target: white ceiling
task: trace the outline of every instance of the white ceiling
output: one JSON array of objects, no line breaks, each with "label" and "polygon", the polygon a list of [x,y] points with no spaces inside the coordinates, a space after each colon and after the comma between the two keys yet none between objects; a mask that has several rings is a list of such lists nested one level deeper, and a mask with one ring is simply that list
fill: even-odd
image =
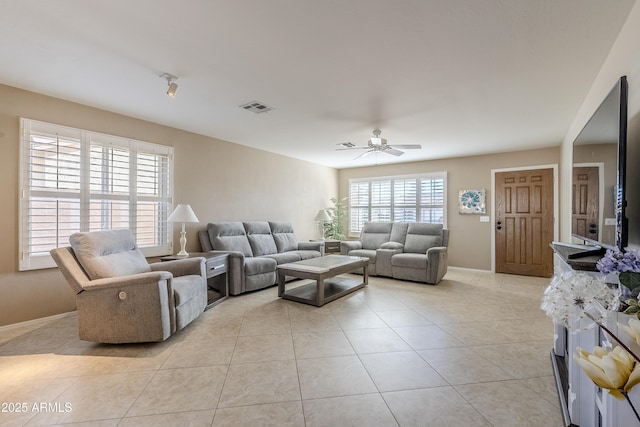
[{"label": "white ceiling", "polygon": [[[451,157],[552,146],[561,142],[636,0],[596,1],[572,0],[37,0],[0,0],[0,83],[337,168]],[[376,127],[391,144],[422,144],[422,150],[409,150],[401,157],[380,154],[353,160],[361,151],[335,151],[337,144],[348,141],[364,146]],[[179,76],[177,97],[166,97],[166,81],[158,76],[165,72]],[[257,100],[275,109],[257,115],[243,110],[238,105]]]}]

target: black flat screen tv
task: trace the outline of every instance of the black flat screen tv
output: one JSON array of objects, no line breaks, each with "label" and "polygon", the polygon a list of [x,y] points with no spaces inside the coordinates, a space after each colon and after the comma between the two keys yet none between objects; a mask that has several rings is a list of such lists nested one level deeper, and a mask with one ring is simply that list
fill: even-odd
[{"label": "black flat screen tv", "polygon": [[584,255],[590,255],[603,252],[607,249],[616,249],[623,250],[628,244],[628,221],[624,212],[627,204],[626,195],[627,109],[628,88],[626,76],[622,76],[617,82],[573,142],[572,204],[572,236],[575,243],[586,245]]}]

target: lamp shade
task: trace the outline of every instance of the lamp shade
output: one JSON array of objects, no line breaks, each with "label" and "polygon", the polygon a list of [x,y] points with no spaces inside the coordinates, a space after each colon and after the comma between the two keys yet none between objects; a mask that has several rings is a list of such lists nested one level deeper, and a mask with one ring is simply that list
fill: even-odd
[{"label": "lamp shade", "polygon": [[199,221],[192,209],[190,205],[178,204],[177,206],[171,214],[168,219],[169,222],[199,222]]},{"label": "lamp shade", "polygon": [[315,221],[325,222],[330,221],[331,221],[331,218],[327,211],[324,209],[321,210],[320,209],[315,217]]}]

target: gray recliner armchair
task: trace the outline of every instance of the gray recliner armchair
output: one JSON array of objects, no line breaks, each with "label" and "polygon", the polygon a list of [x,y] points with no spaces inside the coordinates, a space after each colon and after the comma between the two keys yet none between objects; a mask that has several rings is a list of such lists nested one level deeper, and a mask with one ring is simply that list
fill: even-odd
[{"label": "gray recliner armchair", "polygon": [[185,327],[203,312],[207,303],[205,258],[197,257],[149,264],[138,248],[130,230],[106,230],[97,232],[75,233],[70,238],[70,247],[54,249],[50,253],[76,295],[79,335],[82,340],[104,343],[126,343],[163,341],[177,331]]}]

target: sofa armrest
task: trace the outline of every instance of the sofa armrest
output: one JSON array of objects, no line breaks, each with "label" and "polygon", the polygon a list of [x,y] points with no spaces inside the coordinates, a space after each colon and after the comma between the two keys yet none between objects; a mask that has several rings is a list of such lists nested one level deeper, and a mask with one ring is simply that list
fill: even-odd
[{"label": "sofa armrest", "polygon": [[324,255],[325,251],[325,243],[322,241],[315,241],[313,242],[299,242],[298,245],[298,249],[301,250],[312,250],[317,251],[321,253],[321,255]]},{"label": "sofa armrest", "polygon": [[202,257],[195,257],[191,258],[187,258],[175,260],[153,263],[149,264],[152,271],[169,271],[174,277],[178,277],[188,275],[201,275],[202,277],[206,277],[206,266],[205,268],[206,260]]},{"label": "sofa armrest", "polygon": [[227,269],[227,276],[230,295],[237,295],[244,292],[244,274],[245,256],[242,252],[236,251],[220,251],[214,250],[207,253],[216,255],[229,254]]},{"label": "sofa armrest", "polygon": [[439,253],[437,254],[443,253],[447,253],[448,249],[448,248],[443,246],[439,246],[437,247],[432,247],[427,250],[426,254],[429,256],[432,256],[429,254],[434,254]]},{"label": "sofa armrest", "polygon": [[362,249],[362,242],[360,241],[341,241],[340,244],[340,253],[343,255],[348,255],[348,253],[352,250]]},{"label": "sofa armrest", "polygon": [[428,258],[427,277],[427,283],[435,284],[439,283],[447,272],[448,262],[448,252],[447,247],[432,247],[427,250],[426,254]]},{"label": "sofa armrest", "polygon": [[201,246],[202,251],[204,252],[208,252],[213,250],[213,247],[211,243],[208,231],[207,229],[198,231],[198,236]]},{"label": "sofa armrest", "polygon": [[402,248],[394,249],[383,249],[381,248],[376,250],[376,275],[380,276],[393,277],[392,270],[391,258],[397,254],[402,253]]},{"label": "sofa armrest", "polygon": [[156,286],[161,280],[169,280],[173,277],[171,273],[167,271],[153,271],[132,275],[106,278],[89,281],[84,286],[84,291],[92,291],[119,288],[123,288],[133,286],[151,285]]},{"label": "sofa armrest", "polygon": [[387,249],[399,251],[398,253],[403,251],[405,246],[401,243],[397,242],[384,242],[380,247],[380,249]]}]

